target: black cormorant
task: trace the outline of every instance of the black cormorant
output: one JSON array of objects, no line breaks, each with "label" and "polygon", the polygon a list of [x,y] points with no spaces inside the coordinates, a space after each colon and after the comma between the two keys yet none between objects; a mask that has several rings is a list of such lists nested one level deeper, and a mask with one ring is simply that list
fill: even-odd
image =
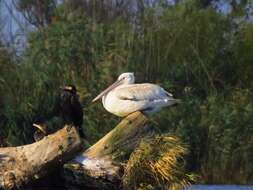
[{"label": "black cormorant", "polygon": [[[85,135],[82,129],[83,119],[83,109],[78,97],[76,87],[73,85],[69,85],[59,88],[61,89],[56,101],[53,111],[51,115],[51,120],[57,120],[54,118],[60,118],[61,122],[61,125],[68,124],[68,125],[72,125],[78,129],[79,134],[81,138],[85,138]],[[33,126],[37,128],[37,130],[34,135],[34,139],[37,141],[43,138],[44,136],[45,135],[49,133],[50,129],[46,129],[49,127],[45,124],[41,124],[41,122],[33,125]],[[54,125],[53,128],[55,127]]]}]

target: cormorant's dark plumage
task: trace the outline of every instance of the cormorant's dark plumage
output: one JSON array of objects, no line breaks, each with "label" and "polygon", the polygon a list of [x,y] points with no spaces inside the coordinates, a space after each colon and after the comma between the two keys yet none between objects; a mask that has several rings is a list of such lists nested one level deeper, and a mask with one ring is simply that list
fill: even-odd
[{"label": "cormorant's dark plumage", "polygon": [[81,128],[83,123],[83,110],[79,100],[75,86],[71,85],[69,86],[65,86],[62,90],[60,94],[59,101],[59,114],[62,118],[65,124],[72,124],[76,127],[78,128],[80,136],[83,137],[85,137]]},{"label": "cormorant's dark plumage", "polygon": [[52,133],[56,128],[61,127],[65,124],[67,124],[75,126],[78,130],[80,137],[84,138],[86,136],[85,135],[82,130],[83,118],[83,111],[81,103],[80,103],[76,88],[74,85],[69,85],[71,86],[66,86],[62,88],[61,89],[55,103],[54,108],[47,118],[49,119],[38,119],[34,124],[33,126],[37,128],[37,130],[34,135],[34,139],[37,141],[41,139],[47,134]]}]

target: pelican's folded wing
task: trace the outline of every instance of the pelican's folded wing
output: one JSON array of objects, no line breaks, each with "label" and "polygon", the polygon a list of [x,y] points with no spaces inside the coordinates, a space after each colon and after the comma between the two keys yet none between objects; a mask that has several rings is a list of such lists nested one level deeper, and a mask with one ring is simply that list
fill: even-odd
[{"label": "pelican's folded wing", "polygon": [[171,94],[167,92],[162,88],[160,86],[148,83],[143,83],[145,84],[138,84],[124,85],[120,87],[117,88],[116,95],[119,99],[125,100],[140,101],[151,101],[159,99],[172,98],[173,100],[172,94]]}]

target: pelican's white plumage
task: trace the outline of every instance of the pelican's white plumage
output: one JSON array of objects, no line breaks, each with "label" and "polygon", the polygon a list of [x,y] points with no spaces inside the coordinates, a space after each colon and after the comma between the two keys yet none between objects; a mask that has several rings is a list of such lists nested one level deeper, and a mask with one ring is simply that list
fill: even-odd
[{"label": "pelican's white plumage", "polygon": [[147,114],[150,114],[159,111],[163,107],[169,106],[174,104],[178,102],[178,100],[174,99],[172,95],[159,86],[154,84],[147,83],[141,84],[134,84],[135,79],[133,73],[122,73],[116,82],[101,93],[93,100],[93,102],[97,100],[102,97],[102,102],[104,107],[107,111],[112,113],[118,116],[123,117],[128,115],[136,111],[141,111]]}]

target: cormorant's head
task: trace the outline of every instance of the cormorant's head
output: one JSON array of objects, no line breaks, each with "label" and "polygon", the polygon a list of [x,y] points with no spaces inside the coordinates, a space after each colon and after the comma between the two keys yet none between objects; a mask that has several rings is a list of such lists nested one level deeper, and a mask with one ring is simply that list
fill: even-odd
[{"label": "cormorant's head", "polygon": [[64,90],[64,91],[68,91],[74,94],[78,93],[77,92],[76,87],[73,85],[68,85],[60,88]]}]

